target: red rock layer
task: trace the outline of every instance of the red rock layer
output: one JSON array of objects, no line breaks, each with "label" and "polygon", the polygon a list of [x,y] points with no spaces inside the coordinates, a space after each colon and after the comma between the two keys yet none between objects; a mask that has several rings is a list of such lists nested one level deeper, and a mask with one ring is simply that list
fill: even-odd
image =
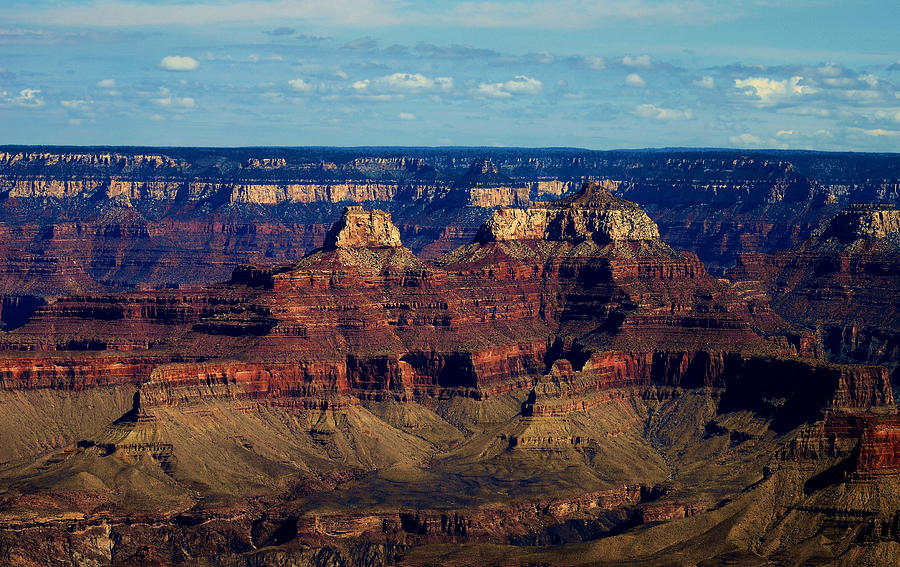
[{"label": "red rock layer", "polygon": [[148,379],[152,370],[161,361],[158,357],[76,356],[67,356],[32,354],[23,356],[7,357],[0,357],[0,389],[8,390],[41,389],[45,388],[71,390],[78,390],[124,384],[140,384]]},{"label": "red rock layer", "polygon": [[833,361],[883,364],[896,374],[900,364],[900,264],[900,212],[888,205],[856,205],[823,223],[811,238],[795,249],[769,256],[755,255],[743,257],[729,276],[747,293],[757,293],[757,300],[751,300],[751,308],[770,302],[775,312],[789,322],[807,329],[816,339],[816,350],[824,351]]},{"label": "red rock layer", "polygon": [[857,462],[857,470],[864,472],[900,472],[900,419],[889,420],[878,420],[865,429],[860,440],[860,450]]},{"label": "red rock layer", "polygon": [[[553,415],[586,409],[616,389],[630,387],[727,388],[723,403],[746,408],[774,396],[787,398],[799,419],[811,418],[824,406],[861,409],[892,404],[888,380],[882,370],[863,367],[830,367],[805,361],[761,357],[754,354],[773,350],[752,331],[747,306],[728,285],[709,276],[694,255],[677,252],[652,237],[653,227],[633,204],[622,205],[602,187],[590,185],[579,195],[553,206],[573,219],[587,218],[606,234],[598,243],[591,234],[558,230],[539,240],[511,225],[493,224],[505,240],[475,243],[447,255],[436,265],[426,265],[401,246],[388,214],[351,208],[329,234],[324,248],[291,265],[236,270],[229,284],[194,290],[65,297],[43,308],[31,322],[6,337],[6,349],[148,350],[161,360],[206,361],[161,367],[141,389],[143,407],[178,404],[199,398],[293,399],[311,407],[347,398],[431,401],[447,394],[483,398],[517,388],[531,388],[546,371],[548,362],[565,358],[577,364],[555,368],[557,393],[532,405],[534,415]],[[600,202],[605,216],[589,213]],[[632,224],[641,225],[631,240]]]}]

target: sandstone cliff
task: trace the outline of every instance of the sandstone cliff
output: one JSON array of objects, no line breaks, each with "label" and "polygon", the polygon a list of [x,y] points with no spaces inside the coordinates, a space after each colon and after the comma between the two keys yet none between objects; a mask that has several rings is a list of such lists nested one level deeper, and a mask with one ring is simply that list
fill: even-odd
[{"label": "sandstone cliff", "polygon": [[477,242],[538,239],[553,241],[578,241],[592,240],[600,244],[617,241],[659,240],[658,228],[636,204],[614,197],[610,192],[617,185],[609,182],[601,184],[586,184],[582,192],[574,196],[560,201],[534,205],[524,210],[503,208],[495,211],[475,237]]},{"label": "sandstone cliff", "polygon": [[402,246],[399,230],[391,221],[390,214],[383,211],[366,211],[361,207],[347,207],[341,218],[326,235],[323,249],[348,248],[371,248],[394,247]]}]

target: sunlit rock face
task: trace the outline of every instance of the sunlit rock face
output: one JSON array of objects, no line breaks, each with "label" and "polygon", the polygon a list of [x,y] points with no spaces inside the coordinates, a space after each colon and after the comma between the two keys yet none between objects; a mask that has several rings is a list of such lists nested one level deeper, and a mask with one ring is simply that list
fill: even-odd
[{"label": "sunlit rock face", "polygon": [[818,231],[821,239],[836,237],[843,241],[852,241],[860,238],[875,239],[897,238],[900,234],[900,210],[890,205],[860,205],[852,206],[838,214]]},{"label": "sunlit rock face", "polygon": [[341,218],[327,234],[323,248],[326,249],[371,247],[376,248],[402,246],[399,229],[391,222],[391,215],[381,210],[366,210],[359,206],[352,206],[345,209]]},{"label": "sunlit rock face", "polygon": [[491,216],[475,237],[478,242],[539,239],[551,241],[566,241],[575,243],[591,240],[599,244],[617,241],[638,241],[660,239],[658,227],[637,204],[617,197],[610,192],[616,185],[611,182],[585,184],[581,191],[569,198],[554,202],[537,202],[527,209],[500,208]]}]

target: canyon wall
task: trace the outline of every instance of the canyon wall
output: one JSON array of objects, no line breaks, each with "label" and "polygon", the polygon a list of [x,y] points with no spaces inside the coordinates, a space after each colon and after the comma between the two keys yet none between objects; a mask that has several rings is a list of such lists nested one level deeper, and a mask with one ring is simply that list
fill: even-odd
[{"label": "canyon wall", "polygon": [[[50,148],[9,146],[0,148],[0,288],[13,304],[74,292],[202,284],[226,280],[237,265],[273,263],[298,259],[324,241],[325,233],[347,204],[371,204],[390,212],[408,247],[429,259],[469,242],[494,207],[526,207],[530,201],[552,199],[577,191],[584,180],[610,179],[616,182],[614,193],[639,203],[658,224],[663,239],[676,247],[697,253],[708,268],[718,273],[743,253],[782,250],[802,242],[820,221],[850,202],[872,201],[897,203],[900,166],[892,155],[692,151],[596,152],[579,150],[429,149],[218,149]],[[8,309],[7,327],[21,323]]]}]

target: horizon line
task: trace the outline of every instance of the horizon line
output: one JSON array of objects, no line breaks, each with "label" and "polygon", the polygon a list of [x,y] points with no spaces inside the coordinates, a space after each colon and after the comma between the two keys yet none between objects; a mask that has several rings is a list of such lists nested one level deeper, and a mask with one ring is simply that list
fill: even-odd
[{"label": "horizon line", "polygon": [[569,146],[498,146],[458,145],[436,146],[406,145],[371,145],[349,146],[327,145],[302,145],[298,146],[278,145],[215,146],[115,144],[24,144],[6,143],[0,145],[0,149],[23,148],[52,148],[67,149],[72,148],[95,149],[126,149],[195,150],[306,150],[423,150],[442,151],[475,150],[504,151],[566,151],[600,153],[633,152],[723,152],[796,154],[805,153],[831,154],[888,155],[900,156],[900,152],[892,151],[828,150],[808,149],[750,148],[704,146],[670,146],[627,148],[597,149]]}]

